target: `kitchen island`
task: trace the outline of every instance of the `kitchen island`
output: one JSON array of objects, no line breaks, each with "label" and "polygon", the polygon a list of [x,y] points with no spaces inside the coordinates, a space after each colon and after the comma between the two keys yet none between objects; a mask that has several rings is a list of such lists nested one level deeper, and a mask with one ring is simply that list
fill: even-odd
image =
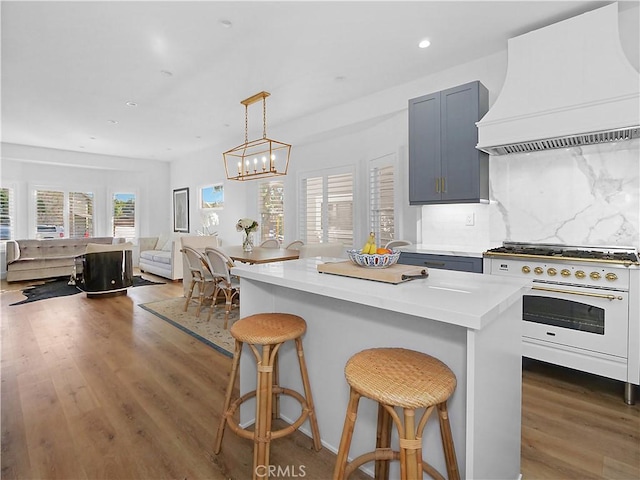
[{"label": "kitchen island", "polygon": [[[303,340],[309,374],[323,445],[337,453],[349,394],[349,389],[344,377],[344,367],[350,356],[364,349],[375,347],[404,347],[427,353],[445,362],[456,375],[458,384],[449,402],[451,425],[461,475],[465,478],[518,478],[520,470],[521,378],[521,325],[522,295],[529,287],[527,281],[445,270],[430,270],[428,278],[418,279],[396,285],[327,274],[317,273],[317,265],[324,261],[342,261],[337,259],[306,258],[298,260],[260,265],[239,265],[231,271],[241,278],[241,317],[262,312],[286,312],[302,316],[309,326]],[[376,434],[377,405],[364,398],[361,403],[350,453],[351,458],[374,448]],[[280,384],[302,391],[293,345],[290,341],[280,349]],[[431,420],[425,429],[423,457],[441,472],[446,472],[437,423]],[[244,393],[255,388],[255,359],[245,351],[240,366],[240,392]],[[281,417],[288,421],[298,417],[299,405],[284,396],[281,401]],[[246,426],[253,422],[255,403],[248,402],[241,407],[241,423]],[[372,464],[366,466],[371,473]]]}]

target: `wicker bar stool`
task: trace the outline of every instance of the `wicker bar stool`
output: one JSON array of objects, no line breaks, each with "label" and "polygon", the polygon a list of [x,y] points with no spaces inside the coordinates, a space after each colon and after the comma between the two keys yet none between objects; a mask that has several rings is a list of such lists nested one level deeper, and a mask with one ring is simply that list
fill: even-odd
[{"label": "wicker bar stool", "polygon": [[[318,452],[321,448],[320,438],[301,339],[306,330],[306,322],[299,316],[281,313],[262,313],[243,318],[235,322],[229,330],[235,341],[235,349],[225,402],[214,449],[215,455],[220,453],[226,424],[237,435],[254,441],[253,478],[268,479],[270,445],[270,441],[295,432],[308,417],[311,428],[314,448]],[[304,392],[304,396],[293,390],[281,387],[278,383],[278,352],[282,344],[290,339],[295,341]],[[256,359],[257,365],[257,373],[256,390],[246,393],[232,403],[231,399],[242,349],[244,343],[248,344]],[[294,423],[283,429],[272,431],[272,419],[279,418],[278,401],[281,394],[293,397],[301,404],[302,410],[300,416]],[[256,396],[256,411],[254,429],[250,431],[242,428],[233,419],[234,414],[242,403]]]},{"label": "wicker bar stool", "polygon": [[[345,367],[345,375],[350,388],[350,396],[333,478],[337,480],[343,480],[364,463],[375,461],[375,479],[388,479],[390,460],[400,460],[400,479],[422,479],[423,471],[435,479],[444,478],[435,468],[422,460],[422,433],[431,414],[436,409],[439,415],[440,431],[449,479],[459,479],[459,474],[446,403],[456,387],[456,376],[444,363],[429,355],[401,348],[376,348],[359,352],[350,358]],[[359,456],[348,464],[348,456],[357,414],[359,399],[363,396],[378,402],[378,418],[376,450]],[[399,439],[399,452],[391,449],[391,419],[397,428]],[[415,410],[426,408],[416,426]],[[403,413],[402,420],[394,407],[399,407]]]}]

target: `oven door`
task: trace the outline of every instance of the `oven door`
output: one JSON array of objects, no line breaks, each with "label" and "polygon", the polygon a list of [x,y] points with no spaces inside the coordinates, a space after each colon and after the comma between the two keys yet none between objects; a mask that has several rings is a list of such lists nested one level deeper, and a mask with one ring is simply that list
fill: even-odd
[{"label": "oven door", "polygon": [[574,286],[540,284],[534,283],[531,292],[523,297],[523,336],[555,344],[563,345],[624,358],[627,358],[628,328],[628,292],[606,290]]}]

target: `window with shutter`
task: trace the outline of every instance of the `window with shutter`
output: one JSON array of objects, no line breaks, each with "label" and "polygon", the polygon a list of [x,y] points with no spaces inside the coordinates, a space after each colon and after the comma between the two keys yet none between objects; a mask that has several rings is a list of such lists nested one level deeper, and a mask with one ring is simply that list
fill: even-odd
[{"label": "window with shutter", "polygon": [[384,161],[372,161],[369,170],[369,190],[370,194],[369,207],[370,231],[374,232],[378,245],[383,246],[390,241],[396,239],[395,230],[395,214],[394,169],[394,165]]},{"label": "window with shutter", "polygon": [[9,188],[0,188],[0,241],[4,241],[14,239],[14,231],[15,227],[13,221],[15,217],[14,210],[14,196],[13,189]]},{"label": "window with shutter", "polygon": [[312,175],[302,179],[300,186],[300,207],[299,230],[300,238],[309,244],[332,242],[337,242],[347,246],[353,246],[353,172],[344,173]]},{"label": "window with shutter", "polygon": [[57,238],[64,237],[64,205],[65,195],[64,191],[44,190],[36,190],[36,239]]},{"label": "window with shutter", "polygon": [[94,237],[93,212],[94,198],[93,193],[79,192],[69,192],[69,238]]},{"label": "window with shutter", "polygon": [[277,181],[263,182],[259,184],[259,204],[258,206],[260,218],[258,222],[260,226],[260,242],[270,238],[275,238],[282,242],[284,238],[284,186],[283,182]]},{"label": "window with shutter", "polygon": [[119,238],[124,238],[128,241],[132,240],[136,237],[135,194],[127,193],[115,193],[113,196],[113,215],[112,219],[113,229],[113,236]]}]

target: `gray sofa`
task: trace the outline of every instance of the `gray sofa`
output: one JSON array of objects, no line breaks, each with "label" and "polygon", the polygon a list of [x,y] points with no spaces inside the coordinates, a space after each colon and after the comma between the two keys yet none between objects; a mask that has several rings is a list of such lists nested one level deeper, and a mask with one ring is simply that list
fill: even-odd
[{"label": "gray sofa", "polygon": [[109,237],[90,237],[88,238],[69,238],[36,240],[32,239],[18,240],[10,240],[6,242],[6,281],[12,282],[48,278],[71,275],[75,264],[75,257],[85,253],[87,244],[91,243],[98,244],[113,244],[124,243],[125,239]]}]

